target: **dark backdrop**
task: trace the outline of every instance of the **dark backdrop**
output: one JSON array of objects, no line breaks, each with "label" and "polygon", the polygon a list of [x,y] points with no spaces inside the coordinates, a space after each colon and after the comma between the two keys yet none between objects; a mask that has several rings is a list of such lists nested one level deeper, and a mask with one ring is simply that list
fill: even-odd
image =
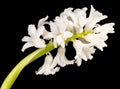
[{"label": "dark backdrop", "polygon": [[[59,15],[64,9],[70,7],[76,8],[80,8],[87,7],[89,11],[90,9],[90,5],[93,5],[95,9],[101,12],[109,17],[102,22],[115,22],[115,34],[109,34],[109,39],[105,42],[109,45],[106,49],[105,47],[103,52],[97,49],[95,54],[93,60],[85,62],[83,61],[82,65],[79,67],[76,65],[67,66],[63,68],[57,73],[54,75],[44,76],[42,75],[38,76],[35,74],[35,70],[36,70],[42,65],[44,58],[44,56],[32,63],[23,70],[11,89],[44,89],[48,87],[49,89],[56,88],[66,88],[73,87],[73,89],[79,88],[81,89],[85,89],[87,88],[85,87],[98,89],[99,88],[103,89],[104,88],[113,87],[113,89],[116,89],[117,85],[117,80],[119,80],[118,74],[119,68],[119,48],[120,35],[119,37],[120,31],[120,21],[119,6],[117,1],[115,0],[51,0],[27,1],[23,1],[5,2],[2,8],[1,19],[2,24],[1,25],[3,28],[0,30],[3,31],[1,35],[1,48],[0,69],[0,86],[7,75],[18,62],[23,58],[30,53],[35,50],[35,48],[31,48],[26,50],[25,53],[21,52],[21,49],[24,43],[21,42],[22,37],[26,35],[27,35],[27,28],[29,24],[33,24],[37,25],[39,19],[44,17],[48,14],[50,20],[54,19],[54,17]],[[68,47],[69,50],[66,55],[71,59],[72,59],[75,53],[72,52],[75,52]]]}]

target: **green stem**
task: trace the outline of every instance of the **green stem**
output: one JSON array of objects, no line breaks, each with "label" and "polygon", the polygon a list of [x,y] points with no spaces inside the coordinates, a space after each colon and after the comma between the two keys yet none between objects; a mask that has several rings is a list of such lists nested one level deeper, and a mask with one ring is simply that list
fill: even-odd
[{"label": "green stem", "polygon": [[[10,89],[19,75],[21,72],[26,66],[34,61],[40,57],[53,50],[54,48],[55,50],[54,46],[55,45],[51,42],[47,44],[45,48],[39,49],[38,49],[27,56],[20,61],[12,70],[6,78],[3,83],[0,89]],[[66,40],[65,42],[67,42],[75,40],[76,38],[80,38],[86,35],[92,33],[90,31],[86,31],[78,34],[75,34],[71,37]]]},{"label": "green stem", "polygon": [[34,61],[38,58],[44,55],[48,52],[49,52],[54,49],[54,46],[52,42],[49,43],[49,45],[48,43],[46,47],[42,49],[38,49],[30,54],[19,62],[9,74],[4,81],[0,89],[10,89],[17,78],[23,69],[25,67],[29,64]]}]

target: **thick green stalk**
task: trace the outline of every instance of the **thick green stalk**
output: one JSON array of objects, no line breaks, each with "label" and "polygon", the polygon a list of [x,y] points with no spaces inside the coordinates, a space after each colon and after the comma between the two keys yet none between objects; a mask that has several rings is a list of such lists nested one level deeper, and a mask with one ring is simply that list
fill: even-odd
[{"label": "thick green stalk", "polygon": [[[20,61],[12,70],[6,78],[3,83],[0,89],[10,89],[19,75],[21,72],[26,66],[34,61],[40,57],[53,50],[54,48],[54,44],[51,42],[47,44],[45,48],[39,49],[38,49],[27,56]],[[75,34],[71,37],[66,40],[65,42],[67,42],[75,40],[76,38],[80,38],[88,34],[89,34],[93,33],[90,31],[86,31],[78,34]]]},{"label": "thick green stalk", "polygon": [[46,47],[42,49],[38,49],[30,54],[19,62],[9,74],[4,81],[0,89],[10,89],[17,78],[22,70],[23,70],[23,68],[38,58],[44,55],[48,52],[49,52],[54,49],[54,46],[52,42],[49,43],[49,45],[48,43]]}]

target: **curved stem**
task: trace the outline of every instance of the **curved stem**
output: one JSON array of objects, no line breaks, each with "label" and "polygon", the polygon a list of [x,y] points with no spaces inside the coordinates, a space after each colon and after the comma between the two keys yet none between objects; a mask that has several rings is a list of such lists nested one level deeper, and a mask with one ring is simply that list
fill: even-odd
[{"label": "curved stem", "polygon": [[34,61],[38,58],[42,56],[48,52],[54,49],[54,46],[52,42],[49,43],[49,45],[48,43],[46,47],[42,49],[38,49],[30,54],[19,62],[9,74],[4,81],[0,89],[10,89],[17,78],[23,69],[25,67],[29,64]]},{"label": "curved stem", "polygon": [[[0,89],[10,89],[19,75],[21,72],[26,66],[34,61],[40,57],[53,50],[54,49],[54,45],[53,42],[51,42],[47,44],[45,48],[39,49],[38,49],[27,56],[20,61],[12,70],[6,78],[3,83]],[[75,34],[71,37],[65,40],[67,41],[64,42],[67,42],[75,40],[76,38],[80,38],[88,34],[93,33],[90,31],[86,31],[78,34]]]}]

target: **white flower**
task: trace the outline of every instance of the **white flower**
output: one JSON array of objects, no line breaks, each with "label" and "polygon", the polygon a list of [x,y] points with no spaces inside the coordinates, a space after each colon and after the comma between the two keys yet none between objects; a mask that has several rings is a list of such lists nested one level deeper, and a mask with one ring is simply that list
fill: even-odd
[{"label": "white flower", "polygon": [[55,67],[58,65],[62,67],[66,66],[67,65],[73,64],[74,62],[74,60],[68,60],[65,55],[65,53],[66,49],[61,47],[59,47],[58,50],[57,55],[55,57],[51,66],[52,67],[54,68]]},{"label": "white flower", "polygon": [[64,49],[65,45],[65,40],[73,35],[73,33],[71,33],[71,32],[66,30],[67,27],[67,23],[65,23],[64,18],[60,17],[56,17],[55,22],[50,22],[50,25],[51,31],[53,35],[53,42],[56,49],[57,45],[59,45],[63,47]]},{"label": "white flower", "polygon": [[83,32],[83,28],[87,21],[86,14],[87,8],[85,7],[81,9],[75,9],[74,12],[74,17],[72,17],[72,18],[76,32],[76,33],[80,33]]},{"label": "white flower", "polygon": [[66,17],[67,18],[68,28],[67,26],[68,30],[69,30],[74,33],[81,33],[83,31],[83,27],[86,23],[87,21],[86,16],[86,12],[87,8],[85,7],[81,9],[76,9],[73,11],[72,12],[73,8],[68,8],[64,10],[65,11],[61,13],[60,16],[62,17]]},{"label": "white flower", "polygon": [[48,39],[48,40],[52,38],[53,38],[53,34],[51,32],[47,31],[43,25],[47,24],[48,26],[49,24],[49,22],[47,22],[48,16],[46,16],[46,17],[39,20],[38,23],[38,29],[42,27],[44,28],[43,33],[42,35],[44,39]]},{"label": "white flower", "polygon": [[[103,15],[102,13],[95,10],[93,6],[91,4],[91,8],[89,16],[86,15],[87,8],[85,7],[81,9],[77,9],[73,10],[73,8],[68,8],[63,11],[60,15],[61,16],[56,16],[56,18],[52,21],[47,22],[48,16],[39,20],[38,25],[36,30],[35,25],[29,25],[28,28],[28,35],[30,36],[24,36],[22,40],[24,42],[26,42],[23,47],[22,50],[23,51],[28,48],[31,47],[41,48],[46,47],[46,48],[42,50],[45,52],[47,52],[51,46],[47,45],[47,48],[45,42],[45,40],[47,44],[50,40],[53,44],[55,49],[56,48],[59,47],[56,55],[53,59],[53,56],[49,53],[45,58],[44,64],[36,71],[37,76],[38,75],[47,75],[54,74],[60,70],[60,67],[64,67],[67,65],[73,64],[75,63],[79,66],[81,65],[82,61],[82,60],[87,61],[92,59],[96,49],[94,48],[96,47],[102,51],[104,47],[107,47],[107,45],[105,42],[108,38],[107,34],[110,33],[114,33],[114,28],[112,27],[116,24],[112,23],[108,23],[101,25],[99,22],[102,20],[107,18],[107,15]],[[68,60],[65,54],[66,50],[66,45],[68,41],[72,41],[73,42],[73,46],[76,52],[76,54],[74,58],[76,60]],[[47,30],[47,24],[50,28],[50,30]],[[45,49],[49,48],[48,49],[48,50]]]},{"label": "white flower", "polygon": [[80,66],[82,62],[82,59],[86,61],[89,59],[92,59],[94,57],[90,54],[93,54],[95,51],[95,49],[94,49],[92,44],[89,43],[89,44],[84,43],[79,40],[74,40],[73,43],[73,47],[75,48],[76,52],[76,56],[75,57],[77,65]]},{"label": "white flower", "polygon": [[107,44],[105,42],[108,38],[107,34],[110,33],[114,33],[114,27],[113,29],[114,23],[108,23],[103,25],[97,24],[98,22],[106,18],[107,18],[107,16],[102,14],[103,13],[101,13],[97,11],[95,11],[95,10],[92,5],[91,8],[90,14],[88,18],[88,20],[85,26],[84,30],[87,30],[85,31],[89,30],[90,32],[90,30],[94,32],[91,34],[89,34],[83,37],[85,40],[93,44],[95,45],[93,46],[95,46],[102,51],[103,51],[103,47],[107,47]]},{"label": "white flower", "polygon": [[106,41],[108,37],[107,38],[106,32],[103,32],[99,34],[89,34],[84,37],[87,41],[92,43],[93,44],[99,49],[102,51],[103,51],[103,47],[107,47],[107,44],[103,41]]},{"label": "white flower", "polygon": [[107,18],[107,16],[102,14],[102,13],[99,12],[94,9],[92,5],[91,6],[90,14],[87,21],[87,22],[85,26],[85,30],[91,30],[95,27],[98,22],[106,18]]},{"label": "white flower", "polygon": [[39,75],[43,75],[41,74],[46,75],[52,74],[52,75],[59,71],[60,68],[58,67],[55,68],[51,67],[51,65],[53,62],[53,58],[51,54],[50,54],[46,56],[45,61],[42,67],[39,68],[37,72],[36,70],[36,74]]},{"label": "white flower", "polygon": [[22,39],[23,42],[28,42],[24,44],[22,48],[22,52],[23,51],[28,48],[33,46],[37,48],[42,48],[46,46],[45,43],[45,41],[39,37],[43,34],[44,27],[42,26],[38,29],[35,28],[35,25],[29,25],[28,28],[28,32],[29,36],[24,36]]},{"label": "white flower", "polygon": [[110,33],[114,33],[114,28],[112,27],[116,24],[112,23],[108,23],[106,24],[105,24],[101,26],[100,25],[94,29],[94,30],[95,33],[99,33],[105,31],[106,31],[106,34]]},{"label": "white flower", "polygon": [[114,33],[114,27],[113,29],[114,23],[106,23],[108,24],[100,25],[102,26],[98,25],[98,27],[97,27],[93,29],[94,33],[93,34],[89,34],[83,37],[86,41],[90,42],[96,46],[96,47],[102,51],[103,51],[103,48],[108,46],[107,45],[105,42],[108,38],[107,34],[110,33]]},{"label": "white flower", "polygon": [[46,21],[48,18],[48,16],[46,16],[46,17],[39,20],[38,23],[38,28],[44,25],[44,24],[48,24],[48,22]]}]

